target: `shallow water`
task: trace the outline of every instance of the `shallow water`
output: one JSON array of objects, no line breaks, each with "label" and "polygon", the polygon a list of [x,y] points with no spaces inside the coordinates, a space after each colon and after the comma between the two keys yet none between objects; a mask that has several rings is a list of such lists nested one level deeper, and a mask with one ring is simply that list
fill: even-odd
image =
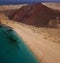
[{"label": "shallow water", "polygon": [[30,50],[26,45],[16,33],[16,32],[3,27],[1,27],[0,30],[0,63],[39,63],[39,62],[32,52]]}]

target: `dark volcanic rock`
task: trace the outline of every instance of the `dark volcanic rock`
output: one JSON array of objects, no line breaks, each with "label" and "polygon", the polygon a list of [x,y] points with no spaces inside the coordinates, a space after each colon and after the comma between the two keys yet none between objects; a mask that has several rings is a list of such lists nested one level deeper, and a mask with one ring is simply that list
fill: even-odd
[{"label": "dark volcanic rock", "polygon": [[24,6],[16,11],[17,12],[13,13],[14,14],[10,16],[13,17],[11,19],[16,21],[24,23],[29,25],[40,26],[47,26],[49,21],[49,20],[54,19],[56,19],[57,16],[60,17],[60,12],[57,11],[49,8],[44,5],[40,3],[36,4],[33,4],[25,6]]}]

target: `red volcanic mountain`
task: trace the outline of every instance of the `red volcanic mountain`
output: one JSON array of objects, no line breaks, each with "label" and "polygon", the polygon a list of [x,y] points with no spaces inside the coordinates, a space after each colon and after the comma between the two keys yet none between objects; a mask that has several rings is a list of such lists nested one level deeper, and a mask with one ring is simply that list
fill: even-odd
[{"label": "red volcanic mountain", "polygon": [[60,12],[57,11],[47,7],[47,6],[44,5],[40,3],[36,4],[33,4],[25,6],[24,6],[19,9],[14,13],[11,15],[11,19],[16,21],[24,23],[29,25],[38,26],[47,26],[48,23],[50,19],[56,19],[57,16],[60,17]]}]

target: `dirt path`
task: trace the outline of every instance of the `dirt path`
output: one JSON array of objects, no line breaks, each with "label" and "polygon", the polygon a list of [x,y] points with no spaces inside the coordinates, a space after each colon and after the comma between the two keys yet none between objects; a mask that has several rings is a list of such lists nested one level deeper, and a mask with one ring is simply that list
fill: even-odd
[{"label": "dirt path", "polygon": [[[44,36],[39,35],[41,34],[35,33],[29,28],[23,26],[19,24],[20,25],[15,24],[12,22],[10,23],[8,23],[8,25],[13,27],[14,29],[23,40],[32,51],[42,63],[60,63],[60,44],[52,42],[52,41],[47,40],[42,37]],[[6,24],[5,20],[4,23]]]}]

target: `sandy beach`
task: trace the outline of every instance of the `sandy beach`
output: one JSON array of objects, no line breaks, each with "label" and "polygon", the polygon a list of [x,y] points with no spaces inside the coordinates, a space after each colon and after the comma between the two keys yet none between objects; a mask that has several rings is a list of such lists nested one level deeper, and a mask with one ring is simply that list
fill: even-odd
[{"label": "sandy beach", "polygon": [[[57,30],[60,33],[59,31],[60,31],[59,29],[49,29],[47,28],[45,29],[45,28],[40,28],[36,30],[39,30],[39,33],[35,31],[33,31],[35,28],[33,26],[29,26],[21,23],[15,22],[7,19],[7,20],[4,20],[2,19],[0,20],[2,23],[10,26],[13,27],[13,28],[17,33],[20,36],[27,46],[31,49],[31,50],[35,55],[41,63],[60,63],[60,44],[59,43],[57,43],[57,40],[59,40],[59,38],[55,38],[58,37],[59,34],[57,36]],[[51,33],[49,31],[50,35],[47,33],[46,32],[48,32],[47,30],[51,31]],[[52,34],[52,30],[53,30],[54,33],[53,33],[54,35],[51,35]],[[54,36],[56,34],[56,37],[54,38]],[[51,38],[49,39],[49,37],[51,37],[52,36],[52,39]],[[53,41],[52,39],[54,39]],[[44,32],[44,31],[46,31]],[[56,32],[56,33],[55,33]],[[54,33],[55,33],[55,34]],[[55,40],[56,39],[56,40]],[[54,40],[55,40],[55,41]]]}]

